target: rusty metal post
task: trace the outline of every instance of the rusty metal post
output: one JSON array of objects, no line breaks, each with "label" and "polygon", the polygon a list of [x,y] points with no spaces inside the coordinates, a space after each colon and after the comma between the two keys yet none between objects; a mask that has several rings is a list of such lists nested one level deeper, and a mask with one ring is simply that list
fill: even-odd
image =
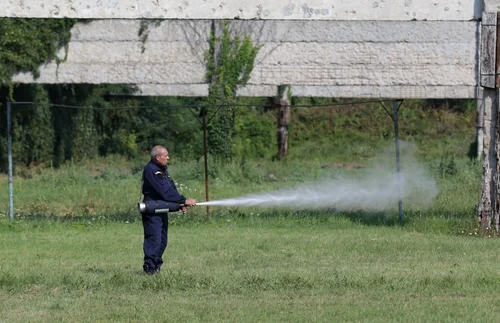
[{"label": "rusty metal post", "polygon": [[[205,201],[208,202],[209,200],[209,190],[208,169],[208,163],[207,158],[208,160],[207,137],[207,124],[206,117],[207,111],[205,107],[203,107],[200,113],[200,114],[202,118],[203,136],[204,144],[204,161],[205,183],[205,190],[206,196]],[[209,207],[207,204],[206,209],[206,214],[208,218],[210,215],[209,211]]]},{"label": "rusty metal post", "polygon": [[277,100],[279,105],[278,120],[278,131],[277,135],[278,147],[278,159],[283,159],[286,157],[288,148],[288,125],[290,121],[291,116],[290,109],[290,100],[289,96],[290,86],[288,85],[279,85],[278,88]]},{"label": "rusty metal post", "polygon": [[12,132],[11,103],[9,100],[7,103],[7,125],[8,147],[8,180],[9,202],[9,216],[10,222],[14,222],[14,216],[13,193],[13,173],[12,150]]},{"label": "rusty metal post", "polygon": [[397,171],[398,195],[399,193],[398,199],[398,203],[399,217],[400,221],[403,221],[403,210],[401,192],[401,173],[400,152],[399,129],[398,113],[399,107],[397,100],[393,100],[393,115],[394,127],[395,139],[396,157]]}]

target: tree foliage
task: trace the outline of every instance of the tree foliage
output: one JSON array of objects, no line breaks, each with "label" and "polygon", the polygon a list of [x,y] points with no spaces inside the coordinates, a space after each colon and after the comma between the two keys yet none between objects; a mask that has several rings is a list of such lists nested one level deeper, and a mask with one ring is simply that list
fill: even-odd
[{"label": "tree foliage", "polygon": [[210,39],[210,46],[205,56],[207,67],[207,80],[209,84],[209,91],[207,102],[211,106],[208,110],[208,115],[214,115],[208,129],[208,138],[209,152],[218,159],[225,160],[231,159],[233,150],[233,138],[235,134],[235,122],[237,111],[235,108],[226,106],[220,109],[212,105],[223,105],[234,104],[237,94],[238,87],[245,85],[248,81],[254,66],[254,62],[260,47],[253,44],[250,36],[232,35],[229,22],[225,21],[220,23],[221,33],[217,33],[217,26],[215,22],[212,23],[212,29]]},{"label": "tree foliage", "polygon": [[[75,161],[116,154],[132,158],[158,144],[167,146],[174,155],[189,158],[199,158],[203,153],[200,124],[195,116],[199,110],[195,105],[202,99],[192,98],[142,98],[125,95],[134,89],[127,85],[91,85],[85,84],[63,85],[19,85],[14,88],[12,96],[17,101],[37,102],[37,104],[12,104],[13,146],[14,163],[23,165],[44,164],[58,166],[70,160]],[[1,122],[0,127],[0,169],[6,169],[6,122]],[[0,105],[0,114],[6,115],[6,103]],[[4,86],[0,91],[0,95],[6,95],[9,89]],[[124,94],[123,96],[114,96],[114,92]]]},{"label": "tree foliage", "polygon": [[32,72],[35,78],[39,76],[39,66],[48,61],[55,60],[59,63],[61,59],[57,55],[59,49],[67,46],[71,36],[70,30],[77,20],[73,19],[36,19],[14,18],[0,18],[0,84],[12,84],[11,80],[13,75],[19,72]]}]

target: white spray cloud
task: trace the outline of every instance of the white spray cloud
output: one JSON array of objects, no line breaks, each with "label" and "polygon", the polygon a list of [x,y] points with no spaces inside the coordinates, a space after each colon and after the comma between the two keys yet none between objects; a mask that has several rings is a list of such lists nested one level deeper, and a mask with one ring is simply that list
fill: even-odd
[{"label": "white spray cloud", "polygon": [[255,194],[209,202],[199,203],[197,205],[240,206],[281,207],[300,209],[333,208],[340,210],[381,210],[395,208],[400,197],[406,203],[422,206],[428,206],[434,200],[438,193],[438,189],[435,181],[424,168],[414,158],[415,147],[402,141],[401,146],[401,171],[398,176],[396,172],[395,149],[389,149],[378,157],[372,167],[354,175],[327,179],[289,189],[259,194]]}]

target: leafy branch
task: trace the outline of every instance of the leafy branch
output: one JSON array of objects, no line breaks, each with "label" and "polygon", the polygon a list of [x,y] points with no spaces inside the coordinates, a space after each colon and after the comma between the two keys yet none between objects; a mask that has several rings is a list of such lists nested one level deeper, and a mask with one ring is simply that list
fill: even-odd
[{"label": "leafy branch", "polygon": [[[239,86],[243,86],[247,84],[254,66],[255,59],[261,46],[253,44],[250,36],[234,35],[231,32],[229,27],[230,23],[226,21],[220,24],[222,31],[220,35],[217,34],[215,22],[212,22],[212,26],[209,41],[209,49],[205,54],[205,58],[207,69],[206,79],[209,84],[208,103],[212,105],[217,104],[221,104],[234,103]],[[236,109],[227,107],[223,109],[217,109],[211,108],[214,118],[208,129],[208,141],[210,153],[216,158],[230,160],[232,155],[232,139],[234,135],[236,113]]]},{"label": "leafy branch", "polygon": [[[58,64],[66,59],[68,47],[67,47],[71,37],[71,29],[77,21],[76,19],[36,19],[14,18],[0,18],[0,54],[0,85],[7,85],[12,88],[12,78],[16,73],[23,72],[31,72],[36,79],[40,74],[39,68],[41,64],[54,60]],[[63,59],[56,55],[60,48],[65,48],[65,56]]]}]

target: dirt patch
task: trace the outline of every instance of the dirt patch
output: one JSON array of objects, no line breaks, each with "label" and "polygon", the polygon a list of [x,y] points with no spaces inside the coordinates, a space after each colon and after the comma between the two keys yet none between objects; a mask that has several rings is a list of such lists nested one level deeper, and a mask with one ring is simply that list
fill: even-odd
[{"label": "dirt patch", "polygon": [[353,163],[345,163],[337,162],[333,162],[331,163],[322,164],[321,167],[322,169],[333,168],[356,169],[363,168],[363,166],[359,164]]}]

